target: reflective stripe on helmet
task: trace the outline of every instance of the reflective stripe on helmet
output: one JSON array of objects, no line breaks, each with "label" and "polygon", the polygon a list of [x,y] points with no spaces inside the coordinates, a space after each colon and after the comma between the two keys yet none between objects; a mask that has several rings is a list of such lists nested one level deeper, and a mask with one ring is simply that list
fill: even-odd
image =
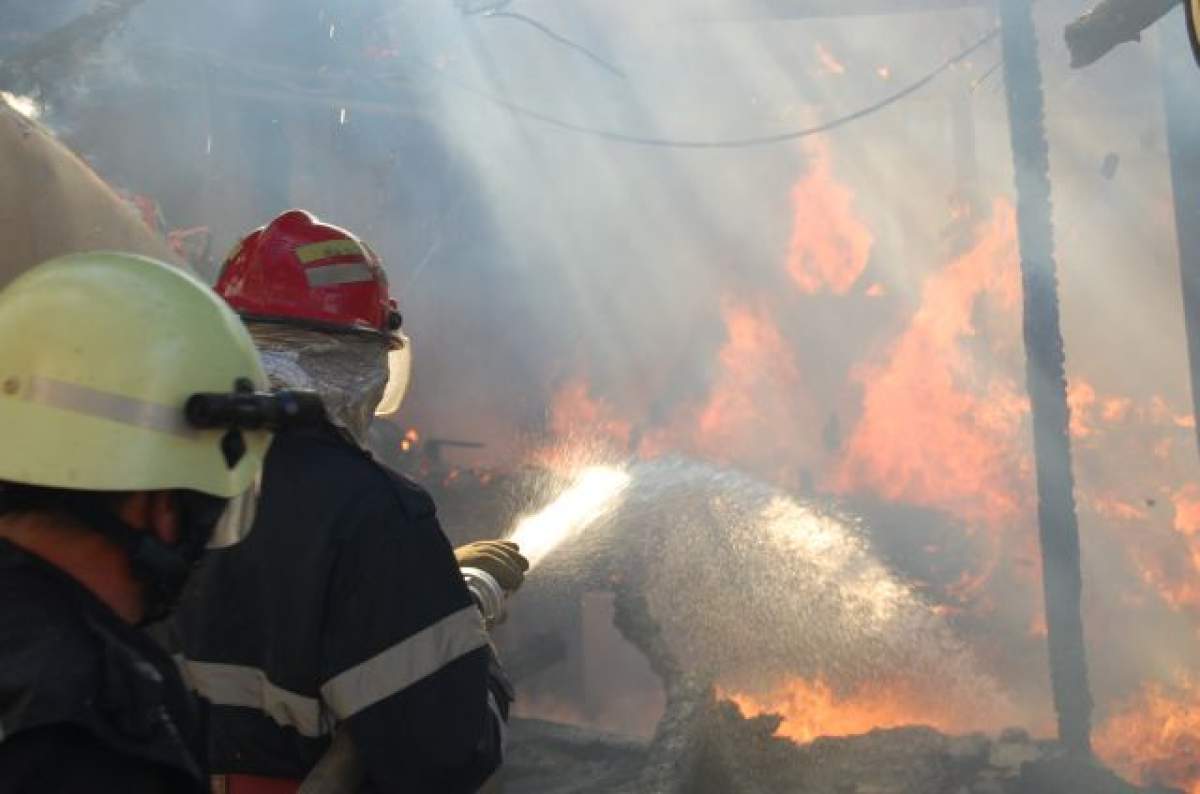
[{"label": "reflective stripe on helmet", "polygon": [[27,378],[25,388],[21,388],[20,378],[11,378],[3,382],[2,394],[57,409],[187,438],[194,438],[197,432],[187,424],[182,406],[174,407],[148,402],[124,395],[101,391],[77,384],[39,376]]},{"label": "reflective stripe on helmet", "polygon": [[325,259],[348,256],[355,256],[365,259],[366,255],[361,245],[352,239],[334,239],[307,244],[296,248],[295,253],[301,263],[308,264]]},{"label": "reflective stripe on helmet", "polygon": [[371,282],[375,281],[375,276],[365,262],[337,264],[308,268],[305,272],[306,279],[310,287],[319,287],[353,283]]}]

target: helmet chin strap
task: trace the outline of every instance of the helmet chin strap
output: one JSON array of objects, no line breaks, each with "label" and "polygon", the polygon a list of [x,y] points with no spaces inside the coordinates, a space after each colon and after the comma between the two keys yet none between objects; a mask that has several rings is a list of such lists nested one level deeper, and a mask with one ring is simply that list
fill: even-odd
[{"label": "helmet chin strap", "polygon": [[132,527],[93,498],[68,499],[64,505],[69,512],[92,529],[102,534],[121,548],[130,561],[132,573],[142,586],[143,617],[138,626],[144,626],[165,619],[175,608],[191,573],[202,554],[224,506],[224,500],[198,493],[179,491],[174,494],[180,502],[180,540],[174,544],[165,544],[152,531],[140,531]]}]

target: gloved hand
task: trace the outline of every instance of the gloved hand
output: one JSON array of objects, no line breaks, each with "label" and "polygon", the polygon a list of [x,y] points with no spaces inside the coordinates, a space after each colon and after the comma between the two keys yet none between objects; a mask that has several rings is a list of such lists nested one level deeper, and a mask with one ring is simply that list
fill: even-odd
[{"label": "gloved hand", "polygon": [[485,540],[466,544],[454,550],[459,566],[477,568],[491,575],[507,593],[511,594],[520,588],[525,578],[525,573],[529,568],[529,561],[520,554],[519,547],[515,542],[503,540]]}]

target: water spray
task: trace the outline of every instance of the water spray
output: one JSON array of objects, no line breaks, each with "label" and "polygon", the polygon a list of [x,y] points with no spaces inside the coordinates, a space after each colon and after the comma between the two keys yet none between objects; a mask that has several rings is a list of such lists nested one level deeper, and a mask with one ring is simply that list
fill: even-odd
[{"label": "water spray", "polygon": [[531,568],[535,568],[544,558],[565,541],[576,536],[617,506],[621,496],[631,481],[631,476],[622,466],[594,466],[579,470],[562,493],[539,512],[519,518],[509,538],[519,545]]},{"label": "water spray", "polygon": [[[559,495],[539,511],[519,518],[508,538],[519,545],[532,570],[551,552],[565,541],[576,536],[616,507],[632,478],[624,468],[613,466],[593,466],[578,471]],[[487,572],[473,567],[462,567],[461,572],[472,596],[484,617],[485,624],[489,629],[503,621],[506,613],[506,593],[497,580]]]}]

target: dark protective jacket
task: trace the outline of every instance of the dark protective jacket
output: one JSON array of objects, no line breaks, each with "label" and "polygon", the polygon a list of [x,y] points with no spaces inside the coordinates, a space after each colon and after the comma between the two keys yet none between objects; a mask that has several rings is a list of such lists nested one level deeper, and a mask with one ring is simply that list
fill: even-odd
[{"label": "dark protective jacket", "polygon": [[174,631],[189,682],[211,703],[211,771],[303,779],[329,747],[334,726],[346,725],[366,769],[366,791],[447,794],[475,791],[500,764],[506,689],[490,674],[491,652],[480,614],[468,594],[429,495],[413,483],[387,471],[330,426],[278,433],[266,459],[257,517],[249,537],[236,546],[208,554],[177,614]]},{"label": "dark protective jacket", "polygon": [[183,684],[172,660],[141,632],[126,623],[80,584],[54,567],[0,539],[0,794],[38,794],[110,792],[125,794],[171,794],[207,791],[207,778],[200,768],[205,734],[196,703]]}]

